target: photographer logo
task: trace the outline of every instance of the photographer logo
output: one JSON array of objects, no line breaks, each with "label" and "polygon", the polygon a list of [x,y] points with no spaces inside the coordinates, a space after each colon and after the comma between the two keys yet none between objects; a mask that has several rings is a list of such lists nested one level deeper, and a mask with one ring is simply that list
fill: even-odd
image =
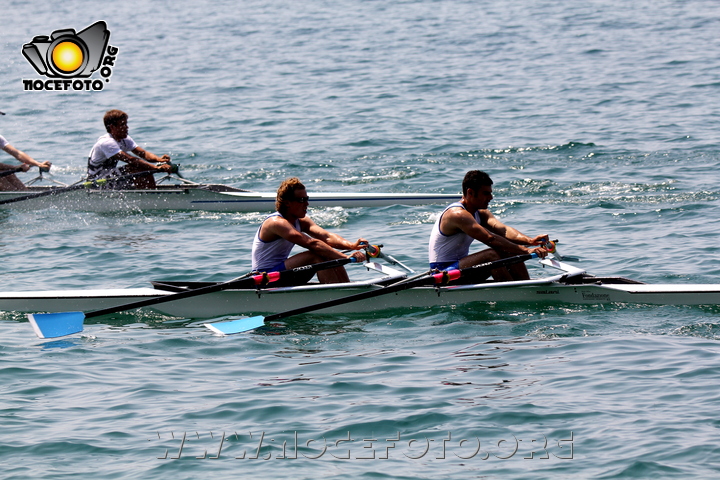
[{"label": "photographer logo", "polygon": [[[47,80],[35,79],[22,79],[24,91],[100,91],[110,81],[119,48],[109,45],[110,33],[104,21],[99,21],[79,32],[72,29],[62,29],[53,31],[49,37],[44,35],[36,36],[22,47],[22,54],[40,75],[47,77]],[[101,78],[91,79],[92,74],[98,70]]]}]

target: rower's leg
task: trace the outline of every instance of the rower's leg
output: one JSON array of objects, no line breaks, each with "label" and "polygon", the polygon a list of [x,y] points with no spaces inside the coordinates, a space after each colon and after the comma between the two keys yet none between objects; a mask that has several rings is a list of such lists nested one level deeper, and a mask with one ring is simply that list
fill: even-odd
[{"label": "rower's leg", "polygon": [[15,174],[13,174],[0,178],[0,191],[21,191],[28,190],[26,186],[23,183]]},{"label": "rower's leg", "polygon": [[340,266],[335,268],[319,271],[317,274],[319,282],[323,284],[334,283],[345,283],[349,282],[349,277],[344,267]]},{"label": "rower's leg", "polygon": [[[148,173],[147,175],[141,175],[137,176],[132,179],[134,187],[138,189],[157,189],[155,179],[152,173]],[[141,166],[129,164],[123,167],[123,172],[128,174],[144,172],[145,171],[149,172],[153,172],[156,170],[150,170]]]},{"label": "rower's leg", "polygon": [[530,278],[529,273],[525,264],[521,263],[508,267],[513,280],[529,280]]},{"label": "rower's leg", "polygon": [[[459,261],[459,268],[466,268],[485,263],[496,261],[508,256],[503,256],[493,249],[488,249],[468,255]],[[499,282],[503,282],[523,279],[523,268],[524,270],[524,275],[529,278],[527,270],[523,264],[511,266],[509,269],[504,267],[492,270],[491,274],[494,280]],[[515,267],[523,267],[520,269],[515,269]]]},{"label": "rower's leg", "polygon": [[[299,253],[288,258],[285,262],[285,268],[290,269],[322,262],[327,260],[307,251]],[[323,284],[328,283],[345,283],[350,281],[347,273],[343,267],[336,267],[336,268],[324,270],[317,272],[318,281]],[[312,273],[306,280],[297,282],[297,284],[307,283],[312,277]]]}]

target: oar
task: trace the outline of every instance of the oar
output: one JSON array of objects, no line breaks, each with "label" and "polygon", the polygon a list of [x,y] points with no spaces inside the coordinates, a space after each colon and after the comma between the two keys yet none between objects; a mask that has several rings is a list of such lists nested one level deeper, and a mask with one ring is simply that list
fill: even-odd
[{"label": "oar", "polygon": [[19,167],[8,170],[5,170],[1,172],[0,173],[0,178],[14,174],[20,172],[22,172],[22,168]]},{"label": "oar", "polygon": [[100,186],[117,182],[118,180],[130,178],[143,175],[150,175],[156,172],[149,171],[145,171],[104,179],[92,180],[76,184],[68,187],[58,188],[53,188],[42,192],[15,197],[0,201],[0,205],[18,202],[41,197],[55,195],[67,192],[95,186]]},{"label": "oar", "polygon": [[486,276],[488,272],[497,268],[505,267],[524,262],[532,258],[536,258],[538,254],[532,253],[508,258],[482,264],[460,270],[453,270],[436,273],[434,270],[378,289],[360,293],[265,316],[258,316],[223,322],[209,323],[204,325],[216,333],[227,335],[245,332],[258,328],[268,322],[300,314],[376,297],[424,285],[443,284],[461,278],[472,279],[482,275]]},{"label": "oar", "polygon": [[27,314],[28,318],[38,338],[55,338],[83,331],[83,319],[95,317],[167,302],[174,301],[233,288],[243,289],[259,287],[283,279],[291,279],[299,273],[315,272],[326,269],[338,267],[356,261],[355,257],[337,259],[278,272],[265,273],[261,272],[247,278],[233,279],[229,281],[206,286],[165,296],[160,296],[85,313],[80,311],[39,314]]}]

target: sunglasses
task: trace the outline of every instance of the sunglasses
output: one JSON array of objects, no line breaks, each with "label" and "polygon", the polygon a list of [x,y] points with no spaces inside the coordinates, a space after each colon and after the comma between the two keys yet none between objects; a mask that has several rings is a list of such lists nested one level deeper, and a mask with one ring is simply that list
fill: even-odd
[{"label": "sunglasses", "polygon": [[294,201],[301,203],[309,203],[310,197],[306,196],[304,197],[295,197],[289,200]]}]

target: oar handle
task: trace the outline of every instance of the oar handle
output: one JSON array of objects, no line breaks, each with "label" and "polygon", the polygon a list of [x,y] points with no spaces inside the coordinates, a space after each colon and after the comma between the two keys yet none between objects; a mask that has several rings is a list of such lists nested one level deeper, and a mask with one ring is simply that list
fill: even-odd
[{"label": "oar handle", "polygon": [[537,253],[531,253],[507,258],[485,263],[462,269],[455,269],[442,272],[433,275],[436,284],[441,285],[447,284],[448,282],[462,278],[471,281],[475,278],[487,276],[488,271],[511,266],[515,264],[522,263],[528,260],[539,257]]},{"label": "oar handle", "polygon": [[[327,269],[334,268],[358,261],[354,256],[346,258],[336,259],[309,265],[294,268],[288,270],[272,272],[261,272],[248,278],[247,288],[256,287],[261,287],[280,280],[281,279],[290,279],[294,276],[300,273],[306,274],[309,272],[316,272]],[[235,288],[244,288],[239,286],[235,286]]]},{"label": "oar handle", "polygon": [[2,171],[1,173],[0,171],[0,178],[11,175],[17,173],[22,172],[22,168],[20,167]]},{"label": "oar handle", "polygon": [[532,258],[537,258],[537,253],[521,255],[482,264],[464,269],[447,272],[432,272],[413,279],[409,281],[400,282],[381,288],[315,304],[297,308],[285,312],[281,312],[264,317],[265,322],[272,321],[300,314],[367,299],[420,286],[447,283],[448,278],[456,279],[468,275],[472,276],[480,271],[487,271],[524,262]]}]

